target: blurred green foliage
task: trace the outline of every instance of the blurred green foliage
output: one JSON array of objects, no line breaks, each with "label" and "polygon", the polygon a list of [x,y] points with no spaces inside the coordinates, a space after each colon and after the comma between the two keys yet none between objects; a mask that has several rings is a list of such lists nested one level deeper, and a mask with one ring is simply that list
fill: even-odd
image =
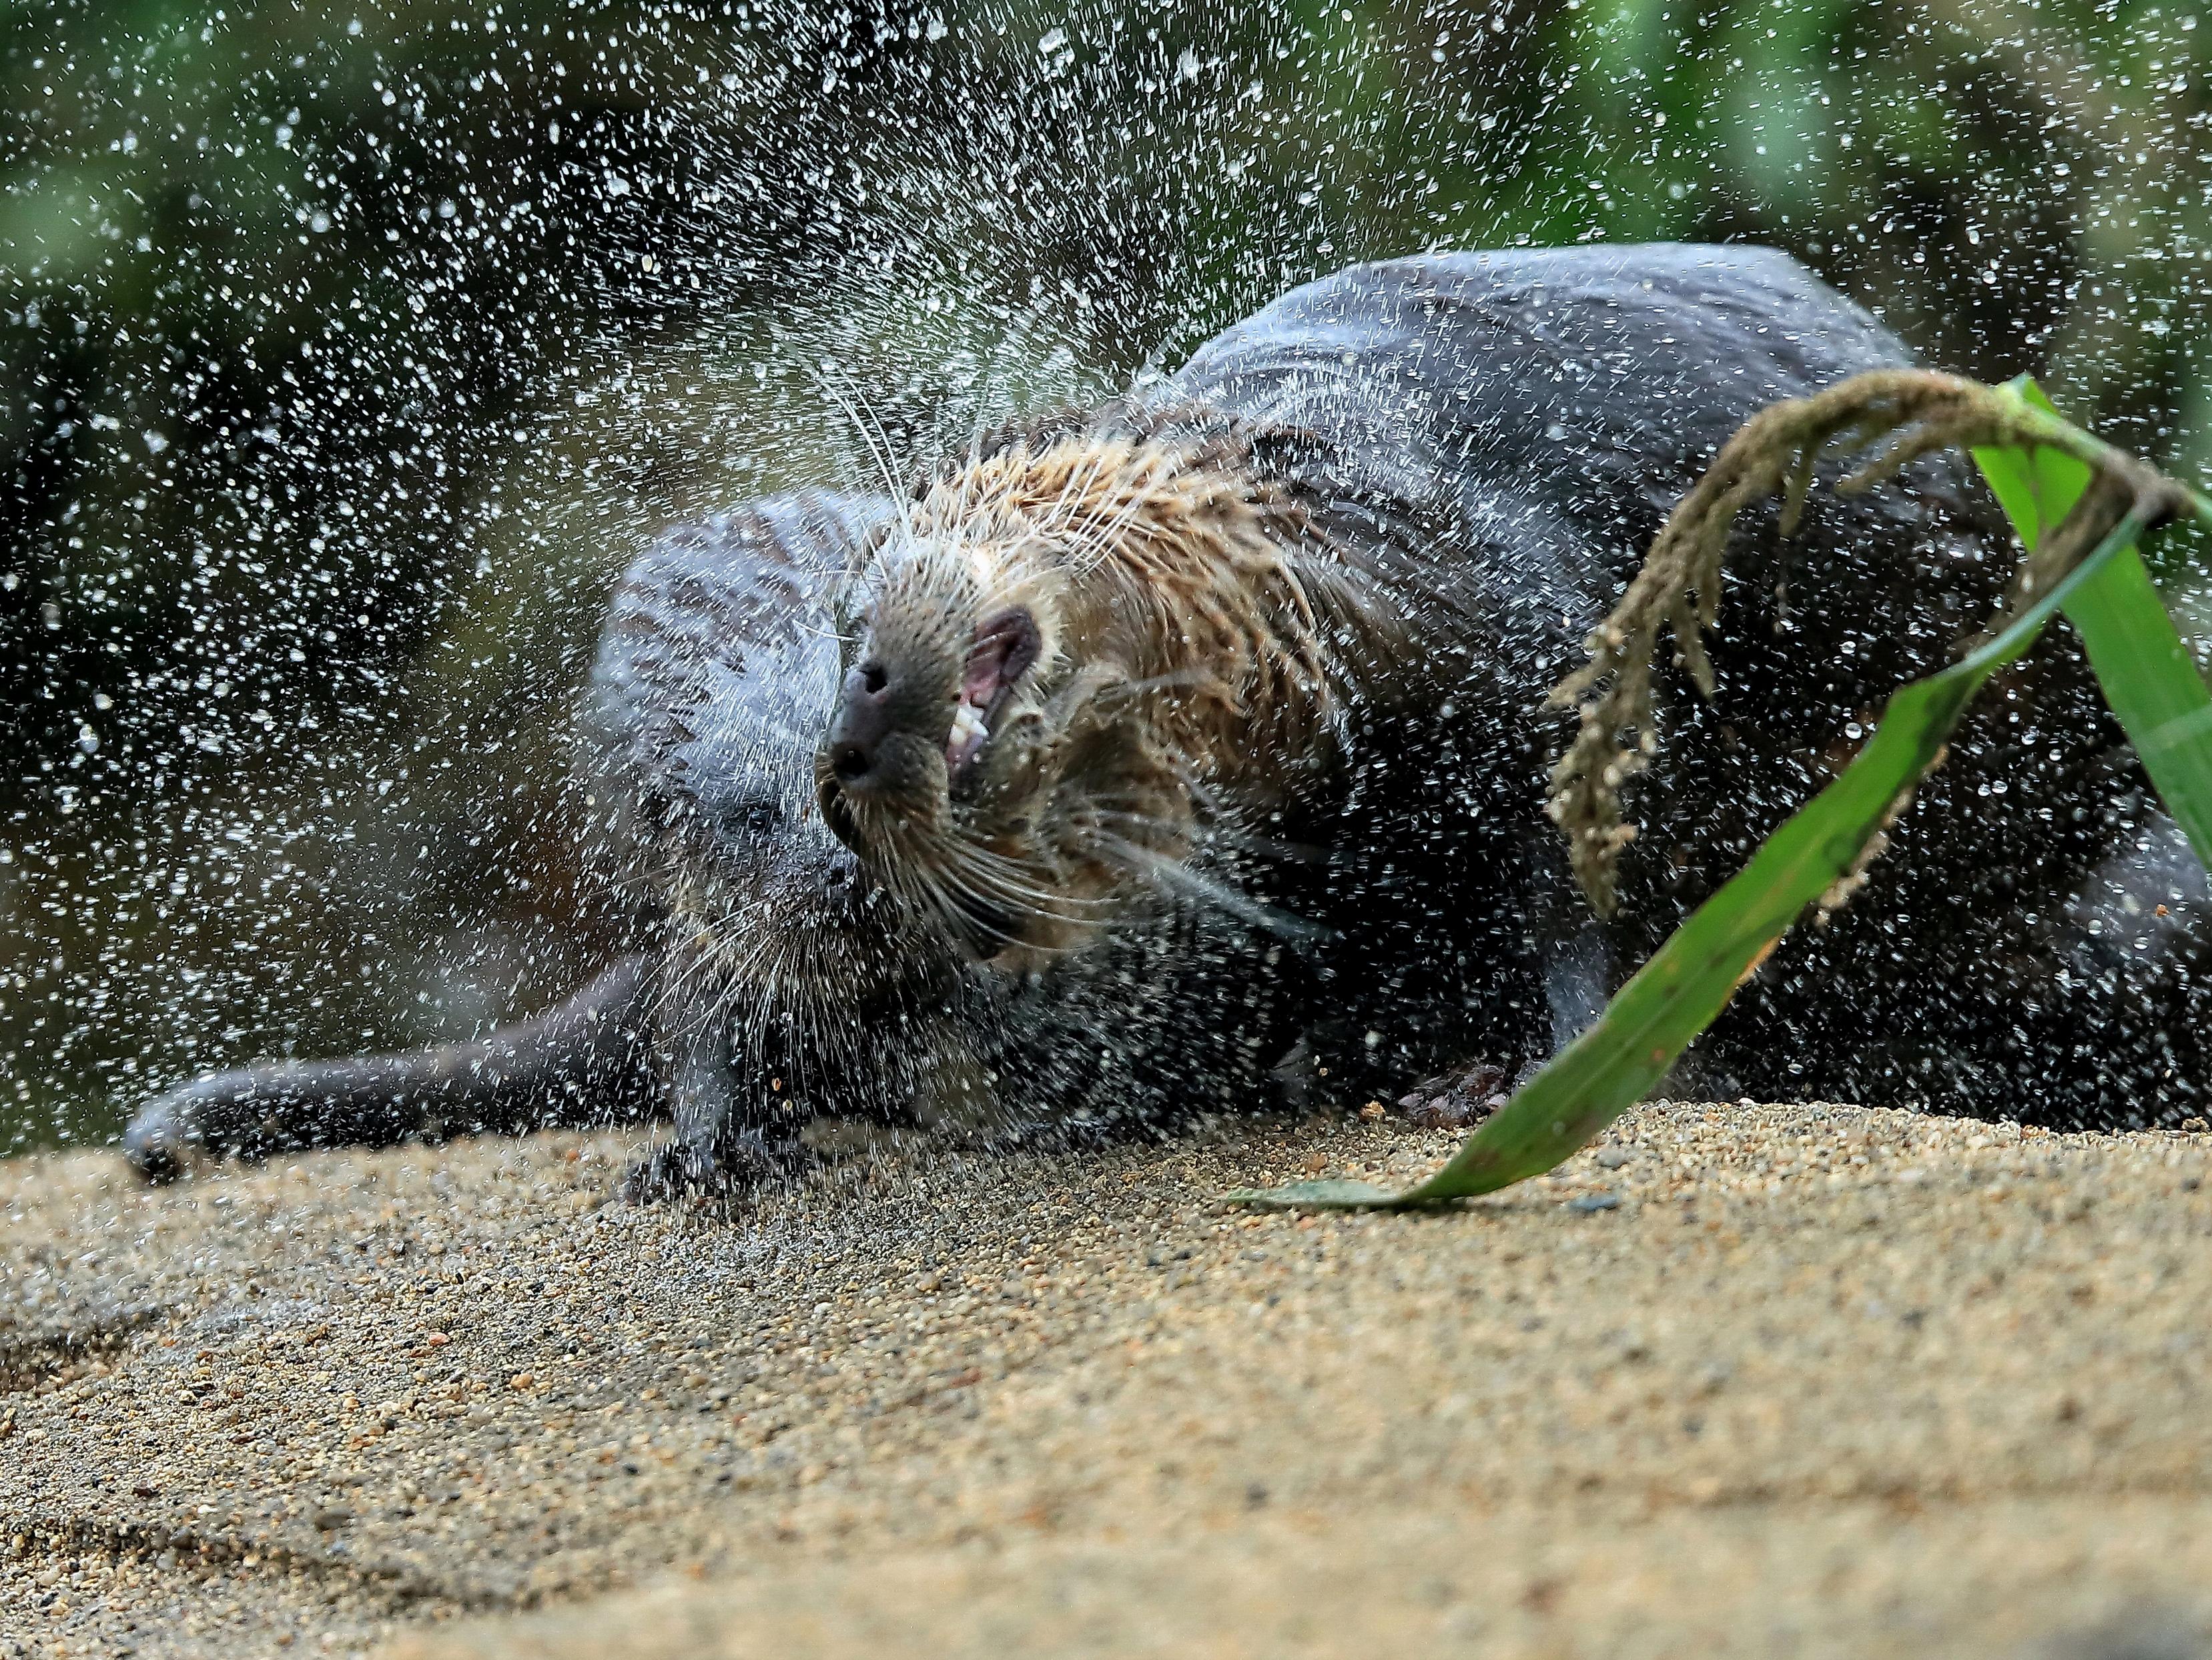
[{"label": "blurred green foliage", "polygon": [[0,1141],[103,1130],[148,1082],[278,1049],[308,1053],[447,1036],[558,992],[620,907],[569,866],[561,732],[607,583],[657,524],[792,479],[870,476],[848,403],[903,454],[1014,404],[1091,394],[1147,372],[1287,285],[1351,260],[1433,246],[1659,237],[1750,239],[1788,246],[1945,364],[1994,380],[2027,369],[2114,441],[2193,477],[2212,429],[2212,377],[2199,357],[2212,228],[2206,39],[2188,3],[1691,4],[1683,0],[1063,6],[1026,0],[867,8],[742,3],[33,3],[0,9]]}]

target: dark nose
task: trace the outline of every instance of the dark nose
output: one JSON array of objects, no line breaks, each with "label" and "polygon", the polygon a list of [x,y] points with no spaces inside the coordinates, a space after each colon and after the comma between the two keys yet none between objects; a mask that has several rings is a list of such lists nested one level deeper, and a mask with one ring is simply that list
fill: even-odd
[{"label": "dark nose", "polygon": [[863,794],[880,781],[885,741],[894,730],[889,706],[891,692],[888,674],[881,664],[872,661],[858,666],[847,676],[827,738],[831,772],[847,789]]}]

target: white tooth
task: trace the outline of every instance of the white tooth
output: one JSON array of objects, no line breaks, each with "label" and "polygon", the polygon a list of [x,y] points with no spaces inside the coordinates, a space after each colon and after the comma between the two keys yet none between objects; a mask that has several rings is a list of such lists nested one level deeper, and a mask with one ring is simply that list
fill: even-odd
[{"label": "white tooth", "polygon": [[955,767],[961,765],[978,751],[988,737],[988,730],[979,709],[963,700],[957,705],[949,736],[947,749],[948,761]]}]

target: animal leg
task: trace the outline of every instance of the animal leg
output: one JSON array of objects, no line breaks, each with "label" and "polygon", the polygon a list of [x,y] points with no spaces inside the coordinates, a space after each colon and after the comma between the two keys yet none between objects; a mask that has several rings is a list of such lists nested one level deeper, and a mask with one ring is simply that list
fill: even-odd
[{"label": "animal leg", "polygon": [[817,1159],[799,1137],[803,1122],[793,1113],[750,1110],[759,1091],[757,1079],[748,1079],[731,1047],[728,1025],[717,1022],[673,1038],[660,1055],[675,1115],[676,1137],[633,1164],[617,1187],[618,1198],[633,1204],[668,1202],[691,1197],[727,1201],[775,1179],[793,1176]]}]

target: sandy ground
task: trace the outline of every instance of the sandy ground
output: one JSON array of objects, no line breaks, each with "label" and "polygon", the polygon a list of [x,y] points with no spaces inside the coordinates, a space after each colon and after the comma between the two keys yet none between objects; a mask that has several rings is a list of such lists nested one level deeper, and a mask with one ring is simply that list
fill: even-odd
[{"label": "sandy ground", "polygon": [[317,1158],[149,1194],[103,1153],[0,1163],[0,1656],[641,1656],[1420,1653],[1548,1657],[1895,1655],[2148,1660],[2212,1653],[2211,1136],[2060,1136],[1854,1109],[1651,1106],[1553,1178],[1437,1218],[1243,1216],[1206,1202],[1224,1187],[1316,1171],[1410,1172],[1451,1144],[1394,1123],[1248,1127],[1161,1149],[904,1168],[868,1184],[779,1196],[739,1225],[599,1203],[633,1142],[570,1137]]}]

